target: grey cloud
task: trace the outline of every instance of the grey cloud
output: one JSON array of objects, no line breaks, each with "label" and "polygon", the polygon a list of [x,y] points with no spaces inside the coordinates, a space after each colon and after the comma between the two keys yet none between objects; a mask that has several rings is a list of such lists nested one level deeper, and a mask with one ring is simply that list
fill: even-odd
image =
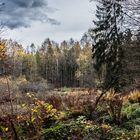
[{"label": "grey cloud", "polygon": [[7,28],[13,29],[23,27],[30,27],[31,23],[31,22],[36,21],[40,21],[44,23],[49,22],[47,23],[54,24],[59,24],[59,22],[54,19],[49,17],[48,14],[49,13],[51,13],[55,11],[55,9],[49,7],[47,1],[48,0],[2,0],[1,3],[6,3],[0,7],[0,20],[4,26],[9,27]]},{"label": "grey cloud", "polygon": [[24,8],[31,7],[33,8],[34,7],[40,7],[48,5],[46,1],[42,0],[23,0],[25,1],[21,0],[14,0],[13,3],[14,3],[20,7],[26,7]]}]

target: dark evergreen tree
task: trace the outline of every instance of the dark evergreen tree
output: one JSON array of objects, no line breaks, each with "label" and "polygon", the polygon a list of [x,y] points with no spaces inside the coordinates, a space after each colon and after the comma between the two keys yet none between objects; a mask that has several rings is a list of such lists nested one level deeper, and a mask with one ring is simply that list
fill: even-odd
[{"label": "dark evergreen tree", "polygon": [[113,87],[116,92],[120,90],[122,87],[124,83],[123,81],[122,83],[122,76],[123,72],[122,65],[122,59],[123,55],[121,39],[121,33],[120,29],[122,22],[123,17],[122,4],[122,0],[99,0],[98,3],[96,13],[97,20],[95,21],[93,21],[95,26],[95,27],[92,31],[94,34],[93,38],[94,38],[95,43],[93,46],[93,57],[95,60],[95,68],[99,73],[102,69],[104,65],[105,69],[105,77],[104,77],[102,86],[103,90],[108,90]]}]

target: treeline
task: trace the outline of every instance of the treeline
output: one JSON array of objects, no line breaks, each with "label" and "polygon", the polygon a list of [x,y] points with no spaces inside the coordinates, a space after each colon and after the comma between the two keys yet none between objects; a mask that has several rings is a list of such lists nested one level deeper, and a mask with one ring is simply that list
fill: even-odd
[{"label": "treeline", "polygon": [[[2,65],[2,61],[0,61],[1,66],[0,69],[0,74],[10,74],[14,78],[21,76],[25,76],[27,80],[34,81],[38,80],[42,78],[47,80],[49,84],[53,84],[56,87],[93,87],[97,86],[101,84],[105,77],[105,65],[101,73],[97,72],[94,68],[94,61],[95,61],[92,57],[92,50],[94,47],[89,34],[85,34],[79,42],[72,39],[68,41],[64,41],[60,44],[50,40],[49,38],[45,39],[41,46],[37,47],[33,44],[32,44],[26,48],[14,41],[10,40],[1,40],[1,42],[5,42],[6,50],[7,54],[6,65]],[[127,30],[123,35],[121,40],[123,45],[124,57],[123,65],[124,71],[123,77],[127,82],[127,86],[133,85],[133,89],[134,88],[139,86],[140,74],[140,39],[139,30],[134,36],[131,30]]]},{"label": "treeline", "polygon": [[23,46],[18,44],[18,43],[11,40],[5,40],[7,49],[8,57],[7,62],[6,62],[8,67],[1,68],[0,73],[5,73],[9,74],[14,78],[21,76],[24,76],[29,80],[33,81],[38,80],[41,78],[45,79],[49,82],[48,83],[52,84],[56,87],[61,87],[65,86],[70,87],[75,87],[79,86],[84,87],[91,86],[93,87],[95,83],[96,75],[93,68],[92,51],[92,44],[87,41],[87,35],[84,35],[80,42],[72,40],[71,38],[69,41],[63,41],[59,46],[59,44],[55,42],[50,40],[49,38],[45,39],[41,46],[37,48],[34,44],[32,44],[25,49]]}]

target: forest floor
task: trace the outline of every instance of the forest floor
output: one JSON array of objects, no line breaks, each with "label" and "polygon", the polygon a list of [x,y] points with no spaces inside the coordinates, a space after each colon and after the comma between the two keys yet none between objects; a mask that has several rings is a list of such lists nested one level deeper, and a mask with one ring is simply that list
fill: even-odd
[{"label": "forest floor", "polygon": [[0,81],[0,139],[4,140],[8,139],[9,140],[61,140],[140,140],[140,91],[136,90],[130,92],[126,94],[114,94],[113,89],[106,93],[100,101],[96,109],[94,107],[95,103],[97,99],[101,93],[101,91],[96,89],[80,88],[54,88],[48,85],[45,80],[33,82],[30,82],[23,78],[11,79],[10,77],[6,78],[1,76]]}]

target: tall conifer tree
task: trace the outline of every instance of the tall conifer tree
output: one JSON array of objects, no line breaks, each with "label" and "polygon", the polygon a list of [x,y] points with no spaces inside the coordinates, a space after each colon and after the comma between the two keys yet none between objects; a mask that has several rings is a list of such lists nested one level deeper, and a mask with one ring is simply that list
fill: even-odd
[{"label": "tall conifer tree", "polygon": [[123,72],[122,63],[123,52],[121,40],[121,32],[120,28],[123,20],[122,1],[123,0],[98,0],[98,3],[96,13],[97,20],[96,21],[92,21],[94,22],[95,28],[92,30],[94,34],[93,38],[94,38],[95,43],[93,46],[93,57],[95,60],[95,69],[99,72],[101,71],[103,67],[101,66],[105,66],[105,70],[106,72],[105,77],[103,80],[102,88],[105,90],[108,90],[113,87],[116,92],[120,90],[122,87],[124,83],[122,81],[122,76]]}]

